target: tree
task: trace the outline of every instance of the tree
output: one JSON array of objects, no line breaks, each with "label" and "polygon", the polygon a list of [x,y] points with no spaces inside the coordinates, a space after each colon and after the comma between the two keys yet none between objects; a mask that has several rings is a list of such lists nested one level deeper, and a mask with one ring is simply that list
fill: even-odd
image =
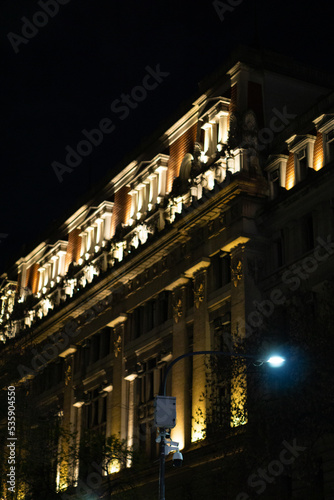
[{"label": "tree", "polygon": [[[332,337],[334,326],[334,281],[328,280],[311,293],[306,287],[286,296],[286,302],[277,308],[246,341],[236,346],[240,353],[245,352],[264,358],[275,348],[287,358],[286,364],[280,369],[274,369],[265,364],[247,363],[247,378],[240,377],[240,392],[247,396],[247,424],[234,429],[230,427],[231,404],[230,381],[236,367],[242,373],[245,366],[232,359],[213,356],[207,362],[207,383],[203,396],[208,402],[209,409],[206,415],[205,442],[216,447],[224,458],[220,461],[221,472],[220,476],[221,488],[227,495],[221,498],[235,498],[240,491],[252,498],[256,494],[261,494],[261,499],[271,499],[290,498],[293,480],[295,490],[299,489],[301,498],[319,500],[323,499],[322,469],[330,466],[323,462],[326,455],[329,461],[334,457],[334,415],[332,389],[334,348]],[[224,350],[224,331],[218,329],[216,349]],[[281,462],[280,456],[290,456],[290,464]],[[289,455],[288,449],[295,447],[296,456]],[[214,498],[215,490],[213,485],[208,494]],[[197,499],[196,490],[191,498]]]}]

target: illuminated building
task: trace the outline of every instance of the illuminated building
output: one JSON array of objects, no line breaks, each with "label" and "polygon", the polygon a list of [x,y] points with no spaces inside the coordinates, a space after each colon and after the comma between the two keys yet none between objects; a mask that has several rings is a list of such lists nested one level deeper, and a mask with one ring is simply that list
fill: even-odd
[{"label": "illuminated building", "polygon": [[[54,238],[44,242],[20,259],[2,280],[0,322],[4,368],[15,344],[24,355],[16,373],[16,384],[28,384],[41,412],[56,414],[80,436],[85,430],[118,436],[153,458],[157,456],[156,432],[152,429],[154,396],[158,393],[167,362],[187,351],[215,349],[217,329],[233,341],[250,336],[247,327],[256,328],[266,313],[262,302],[270,297],[273,307],[281,304],[282,294],[276,286],[283,281],[286,286],[294,276],[284,274],[291,264],[314,254],[318,237],[326,241],[334,228],[333,209],[334,102],[333,83],[329,78],[270,54],[244,51],[206,83],[197,99],[176,123],[169,124],[160,139],[112,176],[108,185],[55,231]],[[196,450],[196,441],[203,438],[208,402],[202,395],[206,382],[206,368],[203,355],[179,362],[173,369],[167,393],[177,397],[177,425],[171,434],[184,450]],[[227,424],[232,428],[248,424],[246,367],[241,365],[232,375],[226,392],[231,408]],[[325,260],[321,251],[316,271],[309,274],[314,289],[322,283],[332,261],[332,254]],[[37,369],[41,360],[46,360],[43,372]],[[117,463],[110,465],[109,472],[117,472]],[[57,473],[59,488],[61,473],[59,463]],[[201,410],[199,419],[191,419]]]}]

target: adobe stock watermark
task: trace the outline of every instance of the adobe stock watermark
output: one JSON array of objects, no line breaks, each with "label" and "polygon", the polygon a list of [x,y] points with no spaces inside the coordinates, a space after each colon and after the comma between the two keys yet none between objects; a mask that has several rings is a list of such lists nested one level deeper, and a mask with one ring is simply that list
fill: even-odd
[{"label": "adobe stock watermark", "polygon": [[107,472],[110,471],[110,465],[117,465],[115,472],[117,472],[123,468],[125,462],[127,463],[126,468],[131,467],[133,458],[131,458],[133,451],[138,447],[139,441],[145,442],[149,439],[151,443],[151,435],[152,433],[156,434],[156,428],[153,426],[149,426],[149,434],[143,432],[139,429],[138,435],[131,446],[126,453],[123,459],[117,458],[110,458],[108,461],[104,460],[98,464],[96,461],[91,463],[91,469],[95,470],[89,473],[84,482],[80,477],[77,481],[75,493],[70,495],[65,492],[61,494],[61,500],[81,500],[85,495],[89,495],[89,499],[96,500],[101,497],[97,495],[97,490],[102,487],[106,480],[107,475],[114,472]]},{"label": "adobe stock watermark", "polygon": [[30,20],[25,16],[21,18],[22,23],[21,34],[10,32],[6,35],[15,53],[18,53],[22,44],[26,45],[32,39],[38,34],[40,29],[46,26],[51,18],[55,17],[59,13],[60,6],[68,4],[71,0],[38,0],[38,5],[42,10],[36,11]]},{"label": "adobe stock watermark", "polygon": [[[247,482],[250,488],[254,488],[257,495],[261,495],[265,490],[268,484],[272,484],[278,476],[280,476],[284,471],[287,465],[291,465],[307,447],[301,446],[297,444],[296,439],[294,439],[292,445],[285,441],[282,442],[283,448],[280,453],[278,459],[272,460],[266,468],[258,468],[256,472],[250,475]],[[237,495],[236,500],[250,500],[251,498],[246,492],[242,492]]]},{"label": "adobe stock watermark", "polygon": [[102,486],[103,482],[103,475],[105,475],[105,471],[103,468],[103,464],[98,464],[94,462],[90,465],[98,472],[91,472],[87,477],[85,482],[79,478],[77,482],[75,493],[70,495],[66,493],[61,493],[61,500],[79,500],[86,496],[86,495],[90,495],[89,498],[98,500],[99,496],[94,494],[94,490],[98,490]]},{"label": "adobe stock watermark", "polygon": [[[300,263],[291,265],[282,275],[282,284],[287,285],[291,291],[296,291],[301,285],[302,281],[308,279],[311,274],[316,271],[320,263],[325,261],[334,254],[334,242],[329,234],[326,239],[319,237],[315,238],[318,244],[311,254],[302,259]],[[243,331],[243,337],[240,337],[240,341],[245,338],[249,338],[253,334],[255,330],[263,325],[265,318],[269,318],[273,314],[276,307],[284,304],[288,299],[281,289],[277,287],[270,291],[269,297],[260,301],[253,301],[254,309],[248,315],[246,321],[241,317],[237,318],[237,323]],[[223,332],[223,339],[225,344],[231,353],[233,353],[236,340],[232,334],[228,332]]]},{"label": "adobe stock watermark", "polygon": [[[289,113],[285,104],[280,112],[277,108],[272,108],[272,116],[269,122],[269,126],[260,129],[257,134],[257,138],[258,142],[254,147],[256,151],[262,151],[274,140],[275,134],[282,132],[291,122],[298,115],[291,113]],[[247,141],[243,141],[239,146],[241,148],[247,144]]]},{"label": "adobe stock watermark", "polygon": [[43,346],[43,350],[39,353],[35,347],[31,351],[33,356],[30,363],[31,367],[28,367],[22,364],[18,364],[17,368],[21,378],[25,379],[33,377],[40,372],[42,372],[49,362],[56,359],[70,344],[70,340],[76,337],[80,332],[82,327],[92,321],[100,314],[104,312],[112,303],[113,299],[113,295],[111,294],[100,301],[75,319],[70,319],[64,326],[62,330],[51,335],[48,338],[49,343]]},{"label": "adobe stock watermark", "polygon": [[[89,130],[83,129],[81,132],[85,139],[80,140],[74,148],[69,145],[65,147],[67,153],[64,163],[54,161],[51,165],[56,175],[59,182],[62,182],[64,173],[70,173],[78,166],[82,163],[83,158],[89,156],[92,152],[94,148],[100,146],[104,140],[104,136],[112,133],[117,127],[109,117],[101,119],[96,128]],[[161,71],[159,63],[154,69],[149,66],[145,67],[146,73],[141,84],[134,87],[129,94],[122,93],[120,98],[113,100],[110,106],[112,112],[116,114],[120,120],[125,120],[129,115],[132,110],[137,108],[140,102],[145,100],[149,91],[155,90],[170,74],[169,72]]]},{"label": "adobe stock watermark", "polygon": [[306,280],[312,273],[316,271],[320,263],[328,259],[329,256],[334,254],[334,241],[332,241],[331,235],[327,235],[327,241],[320,237],[317,237],[316,240],[318,243],[311,255],[306,256],[299,265],[295,264],[291,265],[282,275],[282,281],[289,286],[290,290],[295,291],[300,287],[302,280]]},{"label": "adobe stock watermark", "polygon": [[270,120],[269,127],[265,127],[261,129],[258,133],[258,138],[260,142],[257,147],[257,150],[261,151],[266,148],[264,147],[273,141],[275,134],[283,131],[297,115],[292,113],[288,113],[286,104],[281,111],[275,108],[274,107],[272,111],[274,116]]},{"label": "adobe stock watermark", "polygon": [[227,0],[227,2],[224,2],[219,0],[215,0],[212,4],[221,22],[225,21],[225,13],[230,12],[232,12],[236,9],[234,8],[238,6],[244,1],[242,0]]}]

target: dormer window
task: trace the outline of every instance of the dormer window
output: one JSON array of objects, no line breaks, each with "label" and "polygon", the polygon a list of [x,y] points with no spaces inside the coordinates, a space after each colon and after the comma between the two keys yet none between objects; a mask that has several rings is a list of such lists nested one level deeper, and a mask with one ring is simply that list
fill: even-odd
[{"label": "dormer window", "polygon": [[326,135],[327,155],[328,162],[330,162],[334,160],[334,127],[333,129],[329,131]]},{"label": "dormer window", "polygon": [[92,215],[88,217],[81,227],[82,230],[80,234],[81,240],[81,250],[80,255],[81,259],[89,259],[89,256],[100,250],[105,241],[109,240],[111,236],[111,223],[113,203],[108,201],[104,201],[95,209]]},{"label": "dormer window", "polygon": [[[324,156],[323,160],[323,164],[326,164],[330,162],[334,161],[334,114],[323,114],[314,121],[318,131],[318,133],[322,134],[322,141]],[[318,168],[320,168],[324,165],[322,165]]]},{"label": "dormer window", "polygon": [[294,157],[294,173],[295,183],[300,182],[305,179],[308,174],[310,168],[313,170],[313,163],[314,143],[317,137],[310,135],[301,136],[295,135],[286,141],[288,145],[290,153],[293,153]]},{"label": "dormer window", "polygon": [[38,288],[38,292],[46,293],[48,287],[53,287],[56,283],[60,281],[61,277],[65,275],[65,260],[68,242],[64,241],[58,241],[47,253],[40,262],[39,273]]},{"label": "dormer window", "polygon": [[278,196],[280,185],[280,173],[279,168],[276,168],[276,169],[270,172],[269,175],[269,179],[271,190],[271,196],[272,198],[276,198]]},{"label": "dormer window", "polygon": [[138,166],[137,174],[131,183],[131,191],[129,192],[131,199],[130,224],[132,224],[136,221],[144,220],[148,212],[152,211],[156,205],[160,204],[166,195],[167,167],[170,156],[159,154],[150,162],[143,162]]},{"label": "dormer window", "polygon": [[270,162],[265,168],[268,173],[268,179],[270,191],[270,196],[272,200],[277,197],[281,188],[285,188],[286,171],[286,167],[288,158],[288,156],[284,155],[278,155],[276,156],[270,156],[269,158]]},{"label": "dormer window", "polygon": [[209,157],[215,154],[217,150],[221,149],[221,145],[227,143],[228,133],[228,117],[229,99],[219,99],[216,103],[203,113],[200,119],[203,123],[201,127],[204,132],[203,157]]},{"label": "dormer window", "polygon": [[302,148],[297,154],[296,152],[295,163],[296,172],[298,173],[296,177],[297,177],[298,180],[302,180],[306,177],[307,173],[308,164],[307,159],[307,152],[306,148]]}]

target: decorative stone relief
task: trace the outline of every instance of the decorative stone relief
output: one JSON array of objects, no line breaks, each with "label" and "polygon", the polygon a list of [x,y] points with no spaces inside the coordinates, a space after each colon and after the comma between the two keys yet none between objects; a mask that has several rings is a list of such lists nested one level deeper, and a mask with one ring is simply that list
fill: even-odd
[{"label": "decorative stone relief", "polygon": [[115,357],[118,357],[118,355],[121,351],[122,338],[120,332],[117,336],[117,338],[114,343],[114,353]]},{"label": "decorative stone relief", "polygon": [[196,309],[199,309],[201,302],[202,304],[204,300],[205,288],[204,279],[204,275],[201,275],[200,277],[196,279],[195,283],[194,294],[194,302]]},{"label": "decorative stone relief", "polygon": [[68,386],[70,384],[71,380],[72,371],[71,366],[72,365],[68,364],[65,371],[65,385]]},{"label": "decorative stone relief", "polygon": [[173,315],[175,323],[178,323],[181,318],[183,314],[183,308],[182,293],[182,289],[178,289],[173,292]]},{"label": "decorative stone relief", "polygon": [[221,211],[219,217],[219,221],[221,226],[226,226],[226,213],[225,211]]},{"label": "decorative stone relief", "polygon": [[232,280],[235,287],[237,287],[240,280],[242,279],[243,275],[243,266],[241,260],[238,260],[236,264],[232,267]]},{"label": "decorative stone relief", "polygon": [[242,138],[243,140],[242,145],[243,147],[247,146],[256,150],[258,146],[258,130],[257,119],[255,114],[252,110],[248,110],[243,116],[242,125]]}]

